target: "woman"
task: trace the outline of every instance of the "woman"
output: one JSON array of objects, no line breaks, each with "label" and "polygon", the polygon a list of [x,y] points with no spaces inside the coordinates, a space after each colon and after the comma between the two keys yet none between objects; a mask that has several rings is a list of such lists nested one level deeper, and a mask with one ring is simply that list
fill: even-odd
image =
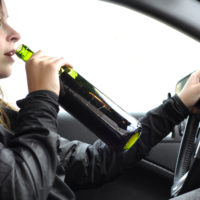
[{"label": "woman", "polygon": [[[12,199],[29,200],[58,199],[62,200],[71,199],[75,199],[74,193],[69,186],[82,187],[89,187],[90,185],[99,184],[111,179],[128,166],[133,165],[148,153],[152,146],[156,144],[171,131],[173,127],[187,117],[193,106],[200,99],[200,71],[193,74],[186,85],[181,94],[175,96],[165,101],[165,103],[149,112],[141,121],[142,127],[142,135],[140,139],[129,151],[122,153],[113,152],[109,147],[99,140],[92,145],[87,144],[77,141],[70,142],[66,139],[60,137],[57,133],[57,128],[56,119],[58,111],[58,97],[60,89],[58,74],[59,67],[67,64],[63,58],[55,58],[44,55],[40,50],[26,63],[27,81],[29,92],[28,96],[16,103],[20,107],[19,112],[12,110],[2,99],[1,106],[0,147],[0,200],[14,200]],[[15,43],[20,39],[20,35],[7,24],[7,11],[3,0],[0,0],[0,13],[1,17],[0,38],[0,78],[6,78],[10,76],[12,69],[14,49]]]}]

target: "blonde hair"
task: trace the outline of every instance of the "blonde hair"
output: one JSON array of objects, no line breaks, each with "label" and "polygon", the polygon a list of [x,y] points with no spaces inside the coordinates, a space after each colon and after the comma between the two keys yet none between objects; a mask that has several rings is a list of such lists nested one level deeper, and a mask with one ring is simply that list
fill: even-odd
[{"label": "blonde hair", "polygon": [[10,123],[10,122],[9,118],[7,114],[4,110],[3,108],[9,108],[7,109],[17,110],[16,108],[3,100],[3,96],[4,97],[2,89],[0,87],[0,97],[1,95],[0,102],[0,124],[5,128],[9,129],[11,128]]},{"label": "blonde hair", "polygon": [[[2,108],[2,107],[0,109],[0,124],[5,128],[10,129],[10,121],[7,114],[6,113]],[[1,99],[0,98],[0,102],[1,106],[3,105],[4,105],[5,102]]]}]

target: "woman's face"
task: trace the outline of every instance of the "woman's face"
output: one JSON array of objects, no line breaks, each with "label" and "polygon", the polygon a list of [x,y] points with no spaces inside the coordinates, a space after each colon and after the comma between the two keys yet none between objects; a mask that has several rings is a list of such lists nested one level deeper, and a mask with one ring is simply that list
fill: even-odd
[{"label": "woman's face", "polygon": [[0,0],[0,78],[4,78],[9,77],[12,71],[12,67],[11,67],[14,62],[13,56],[15,51],[15,43],[20,39],[20,35],[13,29],[7,24],[7,19],[8,15],[7,14],[7,10],[5,5],[4,0]]}]

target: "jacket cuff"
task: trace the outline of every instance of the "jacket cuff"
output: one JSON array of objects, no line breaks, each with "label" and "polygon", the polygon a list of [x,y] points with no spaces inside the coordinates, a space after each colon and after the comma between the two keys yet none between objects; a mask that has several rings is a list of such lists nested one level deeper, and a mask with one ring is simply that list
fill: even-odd
[{"label": "jacket cuff", "polygon": [[189,110],[182,101],[177,94],[173,96],[174,101],[177,106],[178,106],[181,111],[182,109],[182,113],[185,119],[190,113],[190,111]]}]

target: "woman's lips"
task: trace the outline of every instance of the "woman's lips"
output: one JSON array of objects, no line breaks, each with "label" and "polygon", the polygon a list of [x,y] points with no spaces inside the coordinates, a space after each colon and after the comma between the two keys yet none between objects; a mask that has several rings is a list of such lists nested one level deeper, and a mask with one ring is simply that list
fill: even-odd
[{"label": "woman's lips", "polygon": [[15,50],[12,50],[8,52],[4,54],[4,55],[8,57],[13,61],[14,61],[13,57],[11,57],[15,54]]},{"label": "woman's lips", "polygon": [[4,54],[7,56],[13,56],[15,54],[15,50],[12,50],[6,53]]}]

